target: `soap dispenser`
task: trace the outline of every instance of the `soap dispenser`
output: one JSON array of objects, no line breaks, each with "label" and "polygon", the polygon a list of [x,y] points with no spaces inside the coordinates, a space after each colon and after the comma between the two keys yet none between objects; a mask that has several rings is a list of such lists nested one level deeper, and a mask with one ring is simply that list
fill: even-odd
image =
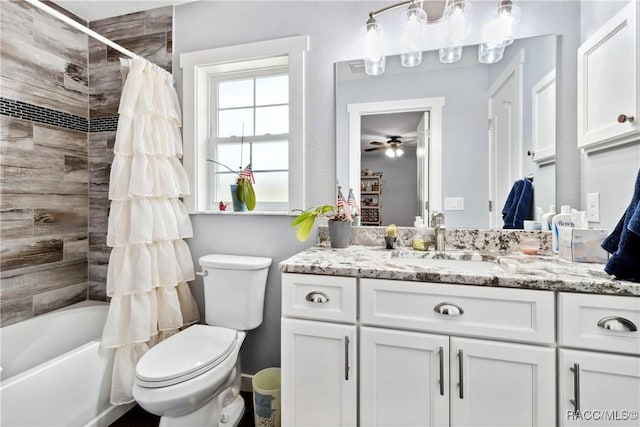
[{"label": "soap dispenser", "polygon": [[414,222],[415,234],[412,240],[412,246],[414,250],[422,251],[426,250],[425,243],[422,232],[423,232],[424,225],[423,220],[421,216],[416,216]]}]

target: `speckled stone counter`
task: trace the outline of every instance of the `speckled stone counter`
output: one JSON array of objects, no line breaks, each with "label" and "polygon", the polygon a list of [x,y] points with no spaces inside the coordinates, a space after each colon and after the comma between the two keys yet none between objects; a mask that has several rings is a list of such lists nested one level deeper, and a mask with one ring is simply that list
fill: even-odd
[{"label": "speckled stone counter", "polygon": [[[640,296],[640,283],[616,280],[604,272],[602,264],[572,263],[547,255],[538,255],[532,256],[520,254],[500,255],[494,252],[451,251],[445,252],[420,252],[404,247],[393,250],[386,250],[379,246],[367,246],[353,245],[344,249],[333,249],[321,246],[312,247],[281,262],[279,266],[282,272],[386,279],[460,284],[589,293]],[[469,262],[462,267],[458,265],[448,266],[428,266],[428,259],[415,265],[407,262],[407,258],[421,258],[484,261],[476,264]]]}]

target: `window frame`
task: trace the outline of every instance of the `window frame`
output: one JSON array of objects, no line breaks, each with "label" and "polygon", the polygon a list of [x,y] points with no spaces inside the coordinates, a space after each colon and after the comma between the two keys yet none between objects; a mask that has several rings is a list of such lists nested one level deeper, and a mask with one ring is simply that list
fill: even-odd
[{"label": "window frame", "polygon": [[183,129],[184,151],[183,163],[189,179],[191,195],[185,197],[184,202],[189,213],[217,213],[209,203],[211,181],[207,159],[210,147],[209,110],[209,92],[208,87],[213,67],[230,63],[286,56],[288,57],[289,80],[289,183],[289,198],[286,211],[252,211],[258,213],[291,215],[292,209],[305,209],[304,161],[305,135],[305,58],[309,48],[309,35],[302,35],[265,41],[185,53],[180,55],[180,66],[183,71]]},{"label": "window frame", "polygon": [[[209,116],[209,158],[216,160],[216,146],[227,144],[240,144],[242,136],[231,136],[221,137],[217,136],[219,116],[219,111],[243,108],[253,108],[253,134],[244,136],[245,144],[249,144],[249,151],[252,151],[254,143],[275,142],[285,140],[289,146],[289,133],[255,135],[256,115],[256,109],[266,106],[281,106],[286,105],[288,109],[290,104],[278,104],[260,105],[256,104],[256,80],[262,77],[285,76],[289,79],[288,57],[287,63],[282,65],[258,67],[226,72],[214,73],[209,75]],[[240,107],[219,108],[220,101],[218,88],[220,83],[238,80],[249,80],[253,80],[253,104]],[[256,211],[273,212],[281,212],[288,211],[288,201],[276,202],[268,202],[262,201],[258,198],[256,205]],[[231,204],[231,200],[222,199],[220,195],[224,190],[215,188],[215,185],[209,185],[208,190],[209,204],[207,209],[214,212],[220,200]],[[215,183],[217,173],[214,165],[209,163],[209,183]],[[266,172],[286,172],[289,176],[289,169],[287,164],[287,169],[253,170],[257,173]],[[223,173],[232,174],[223,167]],[[233,168],[238,166],[234,164],[229,166]],[[249,162],[245,160],[243,167]]]}]

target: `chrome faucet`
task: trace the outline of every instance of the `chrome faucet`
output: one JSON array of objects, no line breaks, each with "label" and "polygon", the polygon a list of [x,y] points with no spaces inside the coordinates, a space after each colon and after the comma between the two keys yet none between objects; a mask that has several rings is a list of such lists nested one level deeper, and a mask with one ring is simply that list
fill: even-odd
[{"label": "chrome faucet", "polygon": [[446,243],[445,238],[445,234],[446,228],[444,224],[445,221],[444,214],[440,212],[434,211],[431,216],[431,226],[434,230],[435,236],[435,247],[436,251],[445,251],[445,245]]}]

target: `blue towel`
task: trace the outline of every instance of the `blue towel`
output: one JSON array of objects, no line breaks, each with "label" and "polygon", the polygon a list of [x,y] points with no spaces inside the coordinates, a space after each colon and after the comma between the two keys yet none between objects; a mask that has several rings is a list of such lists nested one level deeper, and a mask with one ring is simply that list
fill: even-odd
[{"label": "blue towel", "polygon": [[504,223],[503,229],[523,229],[525,219],[531,218],[531,208],[533,197],[533,187],[531,181],[523,179],[514,182],[505,204],[502,210],[502,214]]},{"label": "blue towel", "polygon": [[611,234],[604,240],[600,246],[612,255],[605,267],[605,271],[619,279],[629,280],[637,282],[640,282],[640,169],[637,175],[633,197],[629,206]]}]

